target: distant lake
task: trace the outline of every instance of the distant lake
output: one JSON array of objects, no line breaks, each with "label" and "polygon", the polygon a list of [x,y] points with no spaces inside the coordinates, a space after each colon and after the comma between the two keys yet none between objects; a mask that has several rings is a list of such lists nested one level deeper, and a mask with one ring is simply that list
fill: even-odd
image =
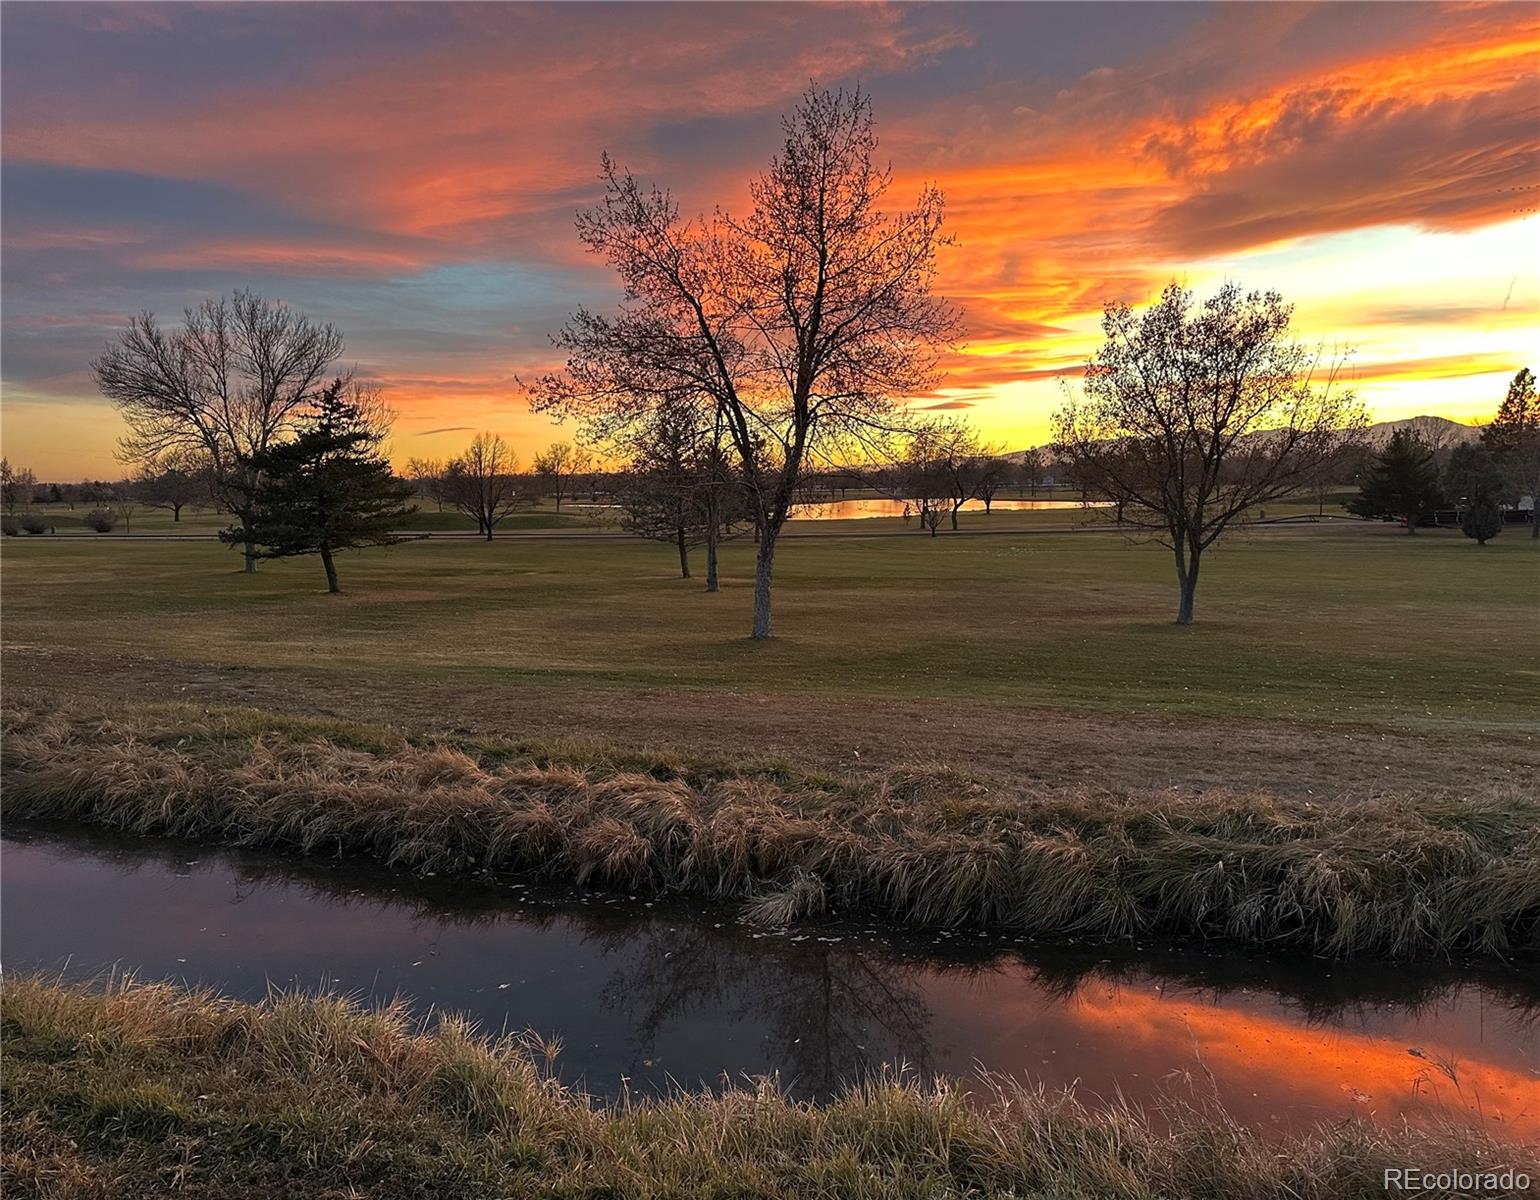
[{"label": "distant lake", "polygon": [[[888,499],[868,499],[837,500],[797,505],[794,511],[795,518],[821,520],[904,517],[907,505],[903,501]],[[996,498],[991,507],[997,511],[1054,510],[1076,510],[1088,507],[1104,507],[1106,503],[1093,501],[1086,504],[1077,499],[1010,499]],[[962,507],[962,512],[984,512],[985,506],[981,500],[968,500]]]}]

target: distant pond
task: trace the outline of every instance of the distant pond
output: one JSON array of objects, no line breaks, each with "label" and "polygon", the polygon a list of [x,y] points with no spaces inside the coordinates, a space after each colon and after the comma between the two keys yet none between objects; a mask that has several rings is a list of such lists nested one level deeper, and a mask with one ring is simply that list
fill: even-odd
[{"label": "distant pond", "polygon": [[[856,519],[904,516],[907,510],[902,500],[867,498],[823,501],[799,504],[793,512],[794,519],[832,520],[837,519]],[[1060,510],[1079,510],[1090,507],[1106,507],[1105,502],[1094,501],[1084,502],[1078,499],[1012,499],[996,498],[991,507],[996,511]],[[974,499],[964,503],[961,512],[983,512],[986,506],[982,501]]]},{"label": "distant pond", "polygon": [[513,881],[416,880],[387,870],[9,823],[3,838],[0,907],[5,970],[44,969],[90,979],[113,965],[144,977],[204,983],[241,998],[258,999],[272,986],[339,990],[372,1000],[408,996],[424,1011],[465,1010],[490,1031],[530,1028],[561,1041],[563,1077],[603,1097],[775,1072],[798,1095],[820,1097],[882,1065],[901,1062],[920,1075],[968,1076],[979,1066],[1056,1087],[1075,1083],[1082,1096],[1150,1101],[1163,1092],[1220,1099],[1242,1120],[1283,1130],[1359,1113],[1390,1121],[1461,1109],[1511,1138],[1540,1135],[1540,980],[1534,970],[1346,964],[1152,948],[1031,945],[965,934],[914,937],[857,924],[809,925],[771,933],[742,926],[732,916],[602,893],[542,891]]}]

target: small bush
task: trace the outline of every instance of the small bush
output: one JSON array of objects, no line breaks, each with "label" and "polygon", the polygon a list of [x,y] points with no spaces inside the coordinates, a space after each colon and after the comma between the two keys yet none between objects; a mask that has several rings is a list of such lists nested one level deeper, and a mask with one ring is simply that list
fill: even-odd
[{"label": "small bush", "polygon": [[0,534],[10,537],[18,537],[21,531],[19,523],[15,518],[10,517],[0,518]]},{"label": "small bush", "polygon": [[115,526],[116,520],[114,514],[105,510],[95,510],[85,515],[84,522],[87,527],[99,533],[110,533]]},{"label": "small bush", "polygon": [[1464,512],[1461,523],[1461,528],[1466,537],[1474,539],[1480,545],[1501,533],[1503,525],[1503,514],[1501,509],[1493,500],[1483,497],[1473,502]]},{"label": "small bush", "polygon": [[44,534],[48,529],[48,523],[38,516],[29,514],[21,519],[21,528],[26,534],[34,536]]}]

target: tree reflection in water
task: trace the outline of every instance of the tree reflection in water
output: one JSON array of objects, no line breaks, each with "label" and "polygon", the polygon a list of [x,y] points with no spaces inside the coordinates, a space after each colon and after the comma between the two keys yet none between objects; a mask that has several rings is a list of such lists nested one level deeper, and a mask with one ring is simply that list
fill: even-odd
[{"label": "tree reflection in water", "polygon": [[670,1025],[715,1012],[762,1027],[764,1055],[768,1061],[783,1063],[779,1081],[796,1094],[822,1099],[884,1064],[899,1064],[927,1076],[933,1069],[931,1013],[914,981],[918,968],[884,958],[872,948],[847,947],[840,938],[752,936],[737,928],[721,930],[686,924],[657,924],[604,932],[597,938],[611,951],[629,950],[632,963],[615,971],[603,989],[604,1004],[625,1017],[638,1042],[638,1060],[653,1058],[660,1034]]},{"label": "tree reflection in water", "polygon": [[[1463,1003],[1466,1021],[1504,1025],[1493,1052],[1526,1044],[1540,1011],[1540,974],[1523,966],[1422,964],[1413,969],[1228,952],[1206,947],[1029,945],[1001,935],[924,933],[812,923],[792,931],[760,932],[683,905],[642,905],[624,896],[528,887],[511,878],[467,877],[421,880],[374,865],[210,848],[163,840],[9,823],[7,845],[33,843],[58,857],[34,861],[39,884],[29,891],[24,859],[12,858],[6,877],[8,928],[27,926],[36,946],[58,947],[58,929],[122,925],[106,944],[125,966],[159,960],[167,978],[191,972],[221,986],[239,972],[256,994],[317,961],[355,981],[372,978],[361,998],[415,997],[426,1021],[438,1005],[479,1015],[490,1027],[540,1025],[543,1033],[571,1038],[561,1072],[610,1095],[623,1073],[659,1086],[674,1072],[681,1086],[717,1083],[715,1074],[778,1069],[782,1085],[802,1096],[824,1097],[881,1066],[900,1063],[922,1075],[965,1072],[975,1055],[993,1067],[1034,1070],[1039,1051],[1083,1037],[1076,1068],[1096,1057],[1119,1088],[1130,1066],[1119,1014],[1126,1002],[1145,1019],[1179,1019],[1183,1001],[1282,1022],[1287,1034],[1349,1024],[1407,1031],[1427,1013],[1432,1041],[1455,1030],[1449,1014]],[[102,863],[123,876],[191,876],[186,887],[141,891],[154,911],[102,914],[97,908],[122,888],[96,888]],[[182,955],[214,914],[211,904],[227,913],[257,907],[256,915],[204,939],[191,967]],[[21,915],[34,903],[60,905],[33,919]],[[70,971],[88,974],[96,966],[79,958]],[[1086,1006],[1097,1023],[1066,1012]],[[439,959],[440,941],[455,948]]]}]

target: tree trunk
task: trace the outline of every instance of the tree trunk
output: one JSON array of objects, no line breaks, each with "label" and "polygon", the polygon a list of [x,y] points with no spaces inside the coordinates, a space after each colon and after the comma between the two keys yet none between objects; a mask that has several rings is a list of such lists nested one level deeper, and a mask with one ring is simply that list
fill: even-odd
[{"label": "tree trunk", "polygon": [[756,640],[763,640],[771,637],[771,594],[776,534],[764,529],[761,533],[756,559],[753,624],[751,637]]},{"label": "tree trunk", "polygon": [[179,523],[180,519],[180,512],[183,505],[177,504],[172,507],[174,523]]},{"label": "tree trunk", "polygon": [[992,511],[992,495],[984,497],[985,510],[986,516],[990,515]]},{"label": "tree trunk", "polygon": [[319,549],[320,557],[326,573],[329,593],[336,594],[340,592],[333,555],[329,546],[322,544]]},{"label": "tree trunk", "polygon": [[688,552],[686,536],[686,529],[680,525],[676,530],[676,540],[679,556],[681,577],[685,579],[691,578],[688,557]]},{"label": "tree trunk", "polygon": [[1192,625],[1195,594],[1199,575],[1199,553],[1194,551],[1190,561],[1180,544],[1174,551],[1175,562],[1179,588],[1179,604],[1177,624],[1181,626]]},{"label": "tree trunk", "polygon": [[257,572],[257,555],[255,543],[247,540],[244,544],[244,572],[249,574]]},{"label": "tree trunk", "polygon": [[1415,535],[1417,520],[1416,514],[1407,514],[1406,521],[1407,531],[1409,535]]},{"label": "tree trunk", "polygon": [[492,522],[488,519],[478,518],[479,530],[484,536],[485,540],[489,542],[493,541],[493,527]]},{"label": "tree trunk", "polygon": [[952,530],[957,531],[959,527],[958,522],[958,515],[961,504],[952,506],[950,521]]},{"label": "tree trunk", "polygon": [[707,563],[706,592],[711,593],[719,591],[718,562],[718,553],[719,533],[714,512],[708,511],[708,526],[706,532],[706,547]]}]

